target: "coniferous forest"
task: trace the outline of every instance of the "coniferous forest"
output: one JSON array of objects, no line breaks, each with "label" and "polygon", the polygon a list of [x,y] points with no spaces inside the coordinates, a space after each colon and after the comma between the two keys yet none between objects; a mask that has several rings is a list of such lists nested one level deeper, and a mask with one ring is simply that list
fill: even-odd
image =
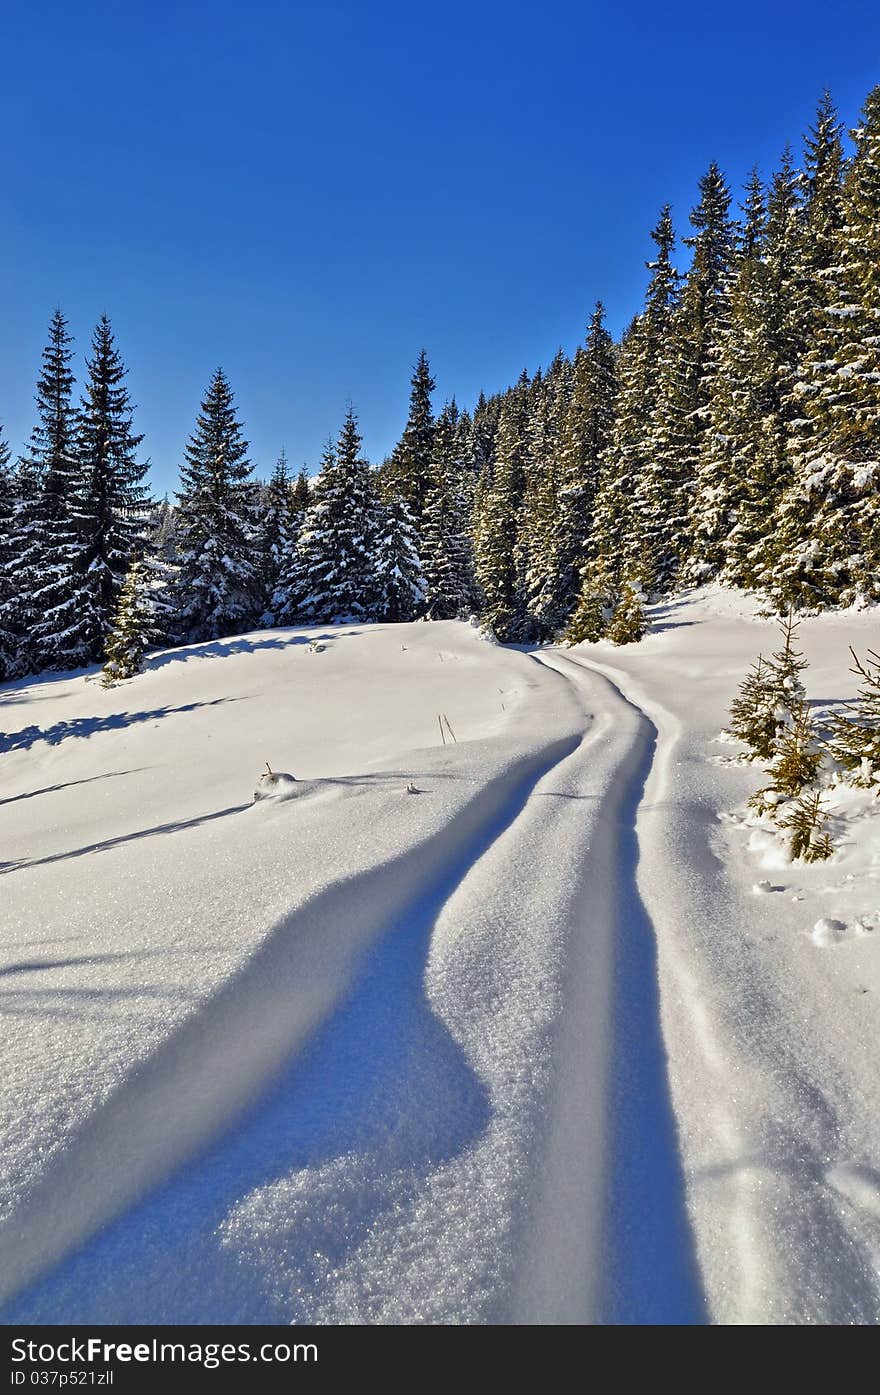
[{"label": "coniferous forest", "polygon": [[778,613],[880,601],[880,86],[870,93],[850,144],[829,96],[822,99],[797,161],[787,149],[767,181],[756,170],[738,195],[714,163],[702,176],[686,228],[664,206],[652,231],[645,302],[618,343],[609,335],[599,301],[577,350],[462,411],[453,399],[439,409],[427,355],[417,359],[404,434],[388,459],[376,467],[364,460],[357,418],[350,408],[313,476],[293,475],[282,452],[268,483],[256,479],[230,384],[219,368],[208,385],[183,457],[175,502],[153,501],[122,358],[107,317],[98,322],[78,388],[72,340],[60,309],[52,317],[37,381],[35,423],[28,446],[17,460],[0,434],[0,680],[107,661],[110,677],[135,672],[144,646],[208,640],[260,626],[453,618],[475,612],[502,642],[639,638],[642,601],[710,581],[745,587]]}]

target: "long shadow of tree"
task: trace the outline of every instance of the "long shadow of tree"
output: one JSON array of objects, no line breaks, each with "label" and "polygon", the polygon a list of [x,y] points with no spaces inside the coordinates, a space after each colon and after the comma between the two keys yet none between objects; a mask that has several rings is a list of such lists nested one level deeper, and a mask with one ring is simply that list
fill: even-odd
[{"label": "long shadow of tree", "polygon": [[[268,1090],[258,1091],[250,1115],[229,1128],[222,1139],[175,1170],[169,1179],[0,1310],[0,1321],[52,1321],[303,1322],[315,1314],[327,1281],[371,1236],[384,1218],[406,1208],[430,1174],[477,1142],[492,1118],[488,1092],[443,1022],[432,1011],[424,989],[425,967],[437,916],[470,867],[518,815],[544,770],[533,771],[458,853],[431,878],[428,862],[423,893],[392,925],[372,951],[349,998]],[[248,1225],[241,1245],[233,1233],[239,1204],[281,1190],[280,1206],[255,1251]],[[272,973],[276,980],[296,944],[296,917],[266,949],[279,960]],[[345,913],[357,915],[358,893],[345,889]],[[378,868],[368,879],[386,875]]]},{"label": "long shadow of tree", "polygon": [[119,712],[102,716],[76,718],[60,721],[46,728],[32,725],[10,734],[0,732],[0,754],[20,750],[28,750],[40,742],[55,746],[68,739],[83,739],[99,733],[126,729],[128,727],[227,703],[247,700],[243,697],[222,697],[214,699],[135,712]]}]

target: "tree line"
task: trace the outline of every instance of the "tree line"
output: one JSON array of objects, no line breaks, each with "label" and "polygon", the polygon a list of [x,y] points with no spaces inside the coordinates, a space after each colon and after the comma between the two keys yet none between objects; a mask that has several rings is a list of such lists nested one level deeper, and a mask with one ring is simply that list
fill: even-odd
[{"label": "tree line", "polygon": [[641,600],[712,580],[756,591],[779,614],[880,599],[880,86],[869,93],[849,151],[833,102],[823,96],[797,162],[787,148],[768,181],[753,171],[738,207],[717,164],[701,177],[688,231],[679,241],[668,205],[655,223],[645,303],[617,343],[597,303],[581,346],[463,411],[452,400],[435,413],[430,365],[423,351],[415,368],[404,435],[377,468],[365,462],[357,418],[350,408],[314,479],[292,477],[282,454],[269,482],[256,481],[229,383],[221,369],[213,376],[186,449],[175,502],[150,501],[121,360],[106,317],[94,332],[81,400],[75,405],[71,342],[61,311],[53,316],[37,389],[37,423],[27,449],[14,464],[0,436],[0,677],[100,661],[123,613],[155,642],[203,641],[259,625],[454,617],[476,611],[502,642],[640,637]]}]

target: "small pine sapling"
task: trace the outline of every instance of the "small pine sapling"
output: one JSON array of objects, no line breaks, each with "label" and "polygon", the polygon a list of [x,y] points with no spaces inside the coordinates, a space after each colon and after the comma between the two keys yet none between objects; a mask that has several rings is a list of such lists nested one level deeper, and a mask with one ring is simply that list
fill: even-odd
[{"label": "small pine sapling", "polygon": [[647,623],[640,592],[629,583],[623,583],[619,599],[606,631],[606,637],[617,646],[641,641],[647,628]]},{"label": "small pine sapling", "polygon": [[760,654],[740,686],[737,697],[731,702],[728,732],[749,747],[752,758],[768,760],[772,757],[777,734],[777,690],[772,678],[769,664]]},{"label": "small pine sapling", "polygon": [[800,859],[809,863],[827,860],[833,855],[833,847],[829,834],[823,829],[828,816],[821,806],[821,791],[812,791],[801,794],[779,821],[779,826],[791,833],[790,850],[793,860]]},{"label": "small pine sapling", "polygon": [[853,649],[849,648],[855,665],[850,671],[861,680],[857,698],[846,706],[850,715],[834,717],[832,724],[832,735],[829,748],[832,755],[846,771],[849,783],[861,788],[876,788],[880,796],[880,655],[869,649],[866,663],[860,660]]},{"label": "small pine sapling", "polygon": [[[761,815],[769,815],[776,818],[779,806],[798,797],[817,778],[822,758],[822,752],[815,726],[808,705],[804,699],[799,699],[785,723],[778,729],[774,745],[774,758],[769,770],[773,782],[749,798],[749,806]],[[780,818],[780,827],[785,825]]]},{"label": "small pine sapling", "polygon": [[145,650],[154,641],[156,628],[154,610],[149,588],[149,579],[142,562],[136,561],[130,567],[120,594],[116,613],[105,646],[106,661],[102,671],[102,686],[109,687],[119,681],[134,676],[142,671]]},{"label": "small pine sapling", "polygon": [[773,787],[785,798],[794,798],[816,779],[821,761],[821,751],[815,726],[809,708],[804,700],[800,700],[793,711],[791,719],[783,728],[777,739],[775,757],[770,770],[773,780]]},{"label": "small pine sapling", "polygon": [[786,618],[780,625],[783,637],[783,647],[774,653],[769,665],[772,682],[776,692],[778,706],[782,708],[784,713],[794,715],[796,705],[806,697],[801,675],[807,669],[807,662],[802,653],[795,647],[799,622],[794,617],[794,613],[791,609]]}]

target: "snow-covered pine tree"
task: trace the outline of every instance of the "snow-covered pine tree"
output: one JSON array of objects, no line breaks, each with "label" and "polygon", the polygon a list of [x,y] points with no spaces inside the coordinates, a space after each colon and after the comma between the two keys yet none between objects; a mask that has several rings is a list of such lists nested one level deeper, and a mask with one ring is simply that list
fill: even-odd
[{"label": "snow-covered pine tree", "polygon": [[529,388],[525,417],[526,456],[523,495],[519,511],[515,557],[523,598],[525,615],[519,638],[524,641],[541,641],[554,636],[567,616],[566,586],[561,573],[564,567],[559,535],[560,451],[561,427],[567,415],[572,383],[572,366],[559,350],[546,374],[537,373]]},{"label": "snow-covered pine tree", "polygon": [[789,705],[788,716],[776,738],[773,763],[770,771],[773,781],[773,787],[785,800],[796,797],[817,778],[821,757],[821,749],[816,728],[809,706],[803,697],[792,699]]},{"label": "snow-covered pine tree", "polygon": [[71,340],[63,314],[57,309],[50,323],[48,343],[44,349],[36,392],[37,422],[20,465],[21,505],[17,523],[14,566],[22,640],[19,671],[73,667],[89,661],[93,655],[76,637],[76,618],[83,607],[80,590],[84,573],[84,561],[77,517],[80,480],[76,413],[71,400],[74,379],[71,369]]},{"label": "snow-covered pine tree", "polygon": [[797,444],[794,482],[779,511],[779,546],[767,588],[777,605],[826,606],[880,598],[880,510],[876,504],[880,474],[880,135],[880,85],[867,98],[860,127],[853,133],[857,149],[844,178],[840,226],[834,235],[835,260],[821,276],[826,294],[813,344],[804,361],[797,385],[808,427]]},{"label": "snow-covered pine tree", "polygon": [[434,419],[431,396],[435,388],[426,353],[422,349],[412,375],[409,414],[402,438],[393,451],[385,473],[392,491],[402,495],[409,507],[417,527],[421,528],[421,518],[430,472],[434,430]]},{"label": "snow-covered pine tree", "polygon": [[782,708],[789,716],[793,715],[797,704],[805,698],[805,690],[801,676],[808,666],[803,654],[797,647],[799,621],[792,608],[779,625],[783,640],[781,648],[774,652],[769,665],[771,678],[777,694],[777,706]]},{"label": "snow-covered pine tree", "polygon": [[361,437],[353,410],[349,406],[335,449],[328,447],[312,489],[311,500],[300,535],[299,558],[304,593],[299,606],[300,623],[330,623],[373,619],[378,603],[378,580],[375,570],[375,538],[378,520],[377,491],[369,466],[361,457]]},{"label": "snow-covered pine tree", "polygon": [[377,503],[376,528],[373,544],[373,570],[375,578],[374,610],[376,619],[394,623],[412,621],[423,611],[425,600],[425,582],[419,557],[417,535],[408,505],[401,495],[393,494]]},{"label": "snow-covered pine tree", "polygon": [[620,590],[615,607],[605,631],[605,637],[617,646],[641,641],[647,629],[647,618],[644,610],[642,593],[637,585],[625,581]]},{"label": "snow-covered pine tree", "polygon": [[708,425],[708,408],[714,392],[721,339],[728,320],[730,285],[735,244],[735,225],[730,215],[730,193],[719,167],[713,162],[699,182],[700,200],[690,215],[695,234],[683,240],[694,253],[670,327],[671,333],[660,358],[657,408],[646,435],[652,467],[645,479],[638,507],[643,521],[646,574],[644,580],[647,591],[666,592],[680,580],[690,559],[689,574],[696,579],[708,574],[700,539],[702,484],[699,473]]},{"label": "snow-covered pine tree", "polygon": [[526,449],[525,418],[529,387],[528,375],[524,374],[517,385],[503,396],[489,477],[484,474],[478,485],[475,515],[474,559],[476,580],[483,598],[482,618],[501,642],[519,638],[525,614],[524,598],[521,590],[522,572],[516,549],[519,510],[524,486]]},{"label": "snow-covered pine tree", "polygon": [[58,636],[57,662],[93,663],[103,656],[105,636],[131,562],[142,554],[148,493],[143,483],[149,463],[137,461],[137,450],[143,438],[132,430],[133,407],[124,380],[127,372],[118,353],[109,320],[102,315],[92,338],[92,355],[87,361],[87,379],[77,418],[75,513],[77,551],[72,579],[76,588],[65,594],[45,617]]},{"label": "snow-covered pine tree", "polygon": [[653,454],[649,433],[658,413],[661,365],[669,353],[673,322],[679,300],[679,276],[672,263],[675,237],[669,205],[665,205],[651,234],[657,250],[654,259],[646,264],[651,274],[643,312],[629,327],[618,353],[616,411],[609,444],[603,456],[594,509],[592,555],[604,562],[612,583],[618,590],[626,575],[635,576],[649,585],[655,584],[648,545],[657,529],[656,514],[662,499],[662,460]]},{"label": "snow-covered pine tree", "polygon": [[145,650],[156,641],[157,628],[156,615],[151,585],[152,579],[150,572],[142,562],[136,561],[131,564],[120,594],[117,607],[105,645],[106,660],[102,672],[102,686],[109,687],[142,671]]},{"label": "snow-covered pine tree", "polygon": [[606,568],[601,561],[591,561],[584,565],[581,572],[581,587],[576,606],[564,636],[566,643],[572,645],[584,642],[595,643],[605,635],[608,623],[614,610],[616,597]]},{"label": "snow-covered pine tree", "polygon": [[12,618],[10,603],[13,592],[13,538],[16,503],[15,475],[10,466],[10,449],[0,428],[0,683],[12,676],[15,669],[18,649],[17,640],[10,623]]},{"label": "snow-covered pine tree", "polygon": [[250,531],[251,470],[241,426],[236,416],[232,390],[222,368],[216,369],[199,412],[196,427],[187,444],[176,513],[176,524],[179,552],[179,570],[176,582],[179,639],[186,641],[208,640],[246,630],[256,619],[259,586]]},{"label": "snow-covered pine tree", "polygon": [[593,515],[602,462],[612,442],[617,388],[617,356],[613,341],[604,324],[604,306],[598,301],[591,317],[585,343],[576,353],[571,374],[571,388],[564,419],[559,428],[557,505],[554,532],[557,585],[555,629],[571,615],[581,589],[581,567],[592,551]]},{"label": "snow-covered pine tree", "polygon": [[731,704],[728,732],[748,746],[751,759],[769,760],[773,756],[778,727],[778,686],[771,667],[760,654],[748,672]]},{"label": "snow-covered pine tree", "polygon": [[779,827],[791,833],[790,852],[793,859],[812,863],[826,860],[833,855],[833,846],[826,828],[828,816],[822,805],[822,792],[817,790],[803,792],[788,808],[779,821]]},{"label": "snow-covered pine tree", "polygon": [[8,587],[2,610],[2,626],[13,638],[14,663],[9,677],[20,677],[36,670],[36,658],[31,637],[39,618],[32,597],[40,574],[31,570],[36,554],[36,522],[42,494],[42,482],[39,469],[27,460],[20,458],[13,469],[13,510],[9,546]]},{"label": "snow-covered pine tree", "polygon": [[777,507],[791,480],[789,445],[794,415],[793,381],[803,349],[803,210],[798,190],[801,182],[787,150],[769,188],[765,226],[757,238],[756,254],[750,261],[746,247],[732,293],[730,325],[722,340],[714,401],[710,406],[711,429],[706,442],[703,479],[708,485],[714,462],[714,504],[707,508],[702,530],[704,558],[714,575],[720,572],[725,580],[755,589],[762,584],[774,540],[773,525]]},{"label": "snow-covered pine tree", "polygon": [[292,487],[293,508],[295,516],[300,519],[303,517],[311,499],[311,491],[309,478],[306,468],[302,466]]},{"label": "snow-covered pine tree", "polygon": [[876,788],[880,794],[880,655],[869,649],[867,660],[862,660],[850,649],[854,667],[850,670],[860,679],[858,694],[855,700],[847,705],[846,715],[837,715],[832,723],[831,753],[847,773],[849,782],[859,787]]},{"label": "snow-covered pine tree", "polygon": [[303,466],[291,488],[291,512],[282,548],[275,591],[271,599],[271,609],[275,617],[275,624],[288,625],[297,623],[301,601],[308,588],[308,582],[302,570],[299,543],[306,515],[311,499],[311,492],[308,474]]},{"label": "snow-covered pine tree", "polygon": [[469,523],[465,501],[465,468],[459,452],[461,442],[458,430],[458,410],[454,401],[445,405],[437,420],[434,432],[430,474],[422,517],[421,534],[421,560],[424,577],[424,609],[429,619],[447,619],[460,617],[470,610],[473,600],[472,564],[469,534]]},{"label": "snow-covered pine tree", "polygon": [[289,473],[286,456],[283,448],[268,483],[260,492],[257,529],[261,620],[261,624],[272,625],[280,622],[275,602],[287,553],[295,543],[298,530],[297,504],[294,495],[294,485]]}]

